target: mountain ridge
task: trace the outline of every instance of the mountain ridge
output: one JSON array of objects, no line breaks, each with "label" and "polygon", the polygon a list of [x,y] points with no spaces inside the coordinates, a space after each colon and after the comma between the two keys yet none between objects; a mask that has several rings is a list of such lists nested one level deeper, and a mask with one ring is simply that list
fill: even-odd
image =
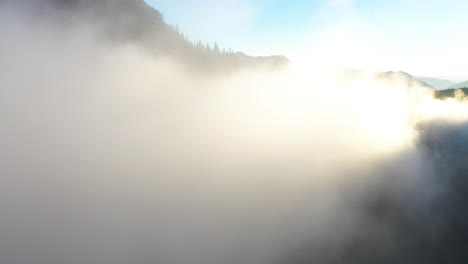
[{"label": "mountain ridge", "polygon": [[430,85],[435,88],[435,89],[440,90],[446,89],[455,84],[456,83],[450,80],[437,78],[429,77],[417,77],[417,79]]},{"label": "mountain ridge", "polygon": [[450,89],[466,88],[468,88],[468,81],[466,81],[462,82],[456,83],[449,87],[447,88]]},{"label": "mountain ridge", "polygon": [[135,44],[149,51],[156,56],[171,57],[179,61],[183,65],[194,71],[231,71],[246,67],[256,67],[274,69],[281,67],[289,63],[289,58],[279,55],[256,57],[247,55],[241,52],[227,51],[221,51],[216,43],[212,46],[201,42],[191,42],[185,34],[179,31],[178,27],[166,23],[162,13],[142,0],[25,0],[21,1],[5,0],[0,4],[15,9],[28,12],[36,19],[52,20],[56,24],[64,27],[87,23],[98,31],[102,39],[118,44],[127,43]]},{"label": "mountain ridge", "polygon": [[406,72],[402,71],[386,71],[388,72],[383,72],[377,73],[377,77],[385,79],[395,80],[396,79],[402,80],[406,82],[409,86],[420,86],[433,90],[435,90],[435,88],[429,84],[425,82],[424,82],[412,75]]}]

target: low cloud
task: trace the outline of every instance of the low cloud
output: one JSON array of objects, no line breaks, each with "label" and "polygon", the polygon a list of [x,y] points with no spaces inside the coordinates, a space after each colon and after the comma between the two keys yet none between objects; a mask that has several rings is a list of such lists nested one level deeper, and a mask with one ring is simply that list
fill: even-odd
[{"label": "low cloud", "polygon": [[210,76],[191,72],[170,56],[157,58],[133,44],[112,45],[96,36],[100,33],[85,25],[64,28],[47,22],[38,24],[13,14],[1,16],[1,42],[0,87],[0,209],[2,213],[0,224],[0,263],[166,263],[170,264],[269,263],[361,263],[390,262],[397,256],[404,263],[419,260],[434,261],[429,252],[444,260],[463,255],[456,231],[462,230],[463,223],[459,222],[462,192],[455,183],[467,173],[462,157],[466,157],[468,107],[463,102],[434,100],[431,91],[396,80],[384,80],[367,73],[349,74],[291,66],[283,71],[248,70]]}]

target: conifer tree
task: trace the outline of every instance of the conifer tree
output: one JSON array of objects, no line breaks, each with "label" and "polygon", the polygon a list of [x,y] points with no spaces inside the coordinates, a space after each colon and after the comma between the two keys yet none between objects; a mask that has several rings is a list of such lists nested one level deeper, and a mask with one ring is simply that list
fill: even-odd
[{"label": "conifer tree", "polygon": [[213,51],[217,54],[221,53],[220,52],[219,46],[218,45],[216,41],[214,44]]},{"label": "conifer tree", "polygon": [[205,48],[202,42],[200,41],[198,41],[196,45],[197,48],[203,51],[205,50]]},{"label": "conifer tree", "polygon": [[212,50],[209,44],[206,44],[205,51],[205,52],[210,53],[212,52]]}]

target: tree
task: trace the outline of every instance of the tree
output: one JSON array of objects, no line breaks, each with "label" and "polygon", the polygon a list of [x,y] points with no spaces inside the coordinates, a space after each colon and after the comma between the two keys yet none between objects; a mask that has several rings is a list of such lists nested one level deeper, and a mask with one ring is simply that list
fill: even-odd
[{"label": "tree", "polygon": [[212,50],[209,44],[206,44],[205,51],[205,52],[210,53],[212,52]]},{"label": "tree", "polygon": [[214,44],[213,50],[216,54],[220,54],[220,49],[216,41]]},{"label": "tree", "polygon": [[197,48],[203,51],[205,50],[205,47],[201,41],[198,41],[196,45],[196,49]]}]

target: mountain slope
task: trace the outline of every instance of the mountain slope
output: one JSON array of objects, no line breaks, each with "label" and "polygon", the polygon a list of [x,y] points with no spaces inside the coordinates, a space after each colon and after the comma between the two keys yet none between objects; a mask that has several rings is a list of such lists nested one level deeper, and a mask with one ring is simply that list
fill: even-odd
[{"label": "mountain slope", "polygon": [[457,83],[452,85],[452,86],[449,87],[449,89],[465,88],[468,88],[468,81],[464,81],[464,82]]},{"label": "mountain slope", "polygon": [[100,39],[113,44],[119,44],[132,43],[144,48],[156,56],[171,57],[179,61],[190,69],[198,71],[228,71],[237,69],[241,67],[266,67],[273,68],[280,67],[288,63],[288,59],[283,56],[255,57],[248,56],[240,52],[222,52],[217,49],[212,49],[208,46],[200,42],[196,44],[189,41],[187,37],[175,27],[166,23],[161,13],[148,5],[142,0],[25,0],[21,1],[11,0],[5,0],[0,3],[0,8],[11,8],[27,12],[29,18],[41,21],[52,21],[54,25],[59,25],[67,30],[67,27],[87,25],[97,31]]},{"label": "mountain slope", "polygon": [[395,71],[390,71],[388,72],[379,73],[378,72],[377,77],[384,79],[393,80],[398,80],[406,82],[409,87],[414,86],[420,86],[425,87],[429,89],[435,89],[434,87],[405,72],[400,71],[394,72]]},{"label": "mountain slope", "polygon": [[434,78],[426,77],[418,77],[419,80],[430,85],[435,88],[435,89],[440,90],[446,89],[455,84],[455,82],[449,80],[443,79]]},{"label": "mountain slope", "polygon": [[440,90],[435,93],[436,98],[440,99],[455,98],[462,98],[467,95],[468,95],[468,88],[458,88],[456,89],[452,89]]}]

